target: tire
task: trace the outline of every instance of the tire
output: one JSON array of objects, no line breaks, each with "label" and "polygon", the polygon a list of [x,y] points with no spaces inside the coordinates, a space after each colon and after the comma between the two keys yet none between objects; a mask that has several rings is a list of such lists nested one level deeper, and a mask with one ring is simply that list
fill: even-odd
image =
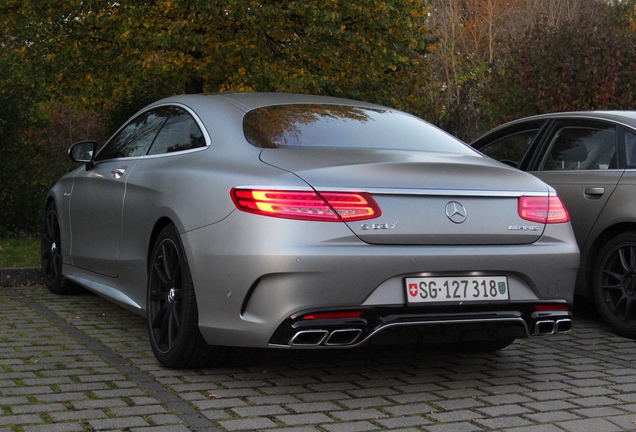
[{"label": "tire", "polygon": [[155,242],[148,268],[147,309],[147,325],[151,346],[155,356],[162,365],[169,368],[192,368],[216,365],[221,361],[225,350],[221,347],[214,347],[207,344],[201,335],[198,325],[198,309],[191,274],[178,234],[174,226],[168,225],[160,233]]},{"label": "tire", "polygon": [[491,340],[457,342],[451,343],[451,349],[456,352],[473,353],[487,353],[501,350],[512,344],[515,340],[515,338],[507,338],[503,339]]},{"label": "tire", "polygon": [[617,335],[636,339],[636,232],[626,232],[618,235],[607,242],[600,250],[593,270],[592,291],[593,300],[599,313],[604,320]]},{"label": "tire", "polygon": [[58,212],[55,203],[51,203],[46,207],[41,236],[41,265],[43,281],[50,292],[60,295],[69,294],[75,294],[80,290],[78,286],[67,280],[63,275],[63,260]]}]

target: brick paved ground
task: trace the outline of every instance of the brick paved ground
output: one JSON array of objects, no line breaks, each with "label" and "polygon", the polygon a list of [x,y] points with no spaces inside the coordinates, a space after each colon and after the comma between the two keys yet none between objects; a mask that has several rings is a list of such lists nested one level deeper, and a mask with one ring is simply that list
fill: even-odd
[{"label": "brick paved ground", "polygon": [[614,336],[588,312],[577,313],[574,332],[550,338],[519,341],[496,355],[458,355],[432,349],[388,349],[305,352],[247,350],[234,353],[223,368],[188,371],[165,370],[158,365],[150,351],[143,320],[94,295],[55,297],[42,287],[0,289],[0,432],[113,431],[175,432],[186,431],[291,431],[316,432],[401,431],[570,431],[599,432],[636,430],[636,346],[633,341]]}]

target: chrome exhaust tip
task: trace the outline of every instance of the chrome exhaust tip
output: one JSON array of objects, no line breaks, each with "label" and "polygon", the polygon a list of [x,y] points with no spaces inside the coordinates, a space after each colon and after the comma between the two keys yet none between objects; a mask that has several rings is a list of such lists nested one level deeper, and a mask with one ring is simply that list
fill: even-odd
[{"label": "chrome exhaust tip", "polygon": [[337,330],[334,330],[329,336],[325,342],[325,345],[332,346],[352,345],[358,338],[363,331],[360,329],[341,329]]},{"label": "chrome exhaust tip", "polygon": [[571,319],[562,319],[556,321],[556,331],[559,333],[566,333],[571,331],[572,329],[572,323]]},{"label": "chrome exhaust tip", "polygon": [[330,333],[326,330],[304,330],[296,333],[290,340],[289,344],[293,346],[317,346],[322,344]]},{"label": "chrome exhaust tip", "polygon": [[536,322],[535,327],[535,334],[546,335],[555,334],[557,330],[556,322],[551,320],[540,321]]}]

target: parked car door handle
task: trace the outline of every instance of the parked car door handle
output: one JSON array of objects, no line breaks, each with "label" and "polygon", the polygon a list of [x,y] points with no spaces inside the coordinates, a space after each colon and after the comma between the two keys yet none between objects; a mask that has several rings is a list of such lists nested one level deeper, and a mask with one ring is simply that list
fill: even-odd
[{"label": "parked car door handle", "polygon": [[604,193],[604,191],[605,191],[603,187],[588,187],[590,188],[586,188],[584,192],[587,199],[588,198],[593,199],[597,199],[601,197]]},{"label": "parked car door handle", "polygon": [[125,167],[115,168],[114,167],[111,171],[111,173],[115,179],[119,179],[125,172],[127,168],[126,165]]}]

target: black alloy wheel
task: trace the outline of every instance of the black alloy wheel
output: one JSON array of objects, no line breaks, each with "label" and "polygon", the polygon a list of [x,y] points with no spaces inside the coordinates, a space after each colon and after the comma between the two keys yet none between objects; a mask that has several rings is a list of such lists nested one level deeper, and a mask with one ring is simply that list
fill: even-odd
[{"label": "black alloy wheel", "polygon": [[70,294],[76,292],[76,286],[69,282],[63,275],[63,261],[61,245],[61,234],[57,209],[55,203],[51,203],[46,207],[41,236],[41,266],[43,279],[45,284],[50,291],[55,294]]},{"label": "black alloy wheel", "polygon": [[596,306],[600,314],[616,334],[630,338],[636,338],[636,232],[626,232],[618,235],[613,238],[600,250],[594,270],[593,283],[593,295]]},{"label": "black alloy wheel", "polygon": [[207,345],[198,328],[198,312],[193,284],[187,261],[177,232],[173,225],[164,228],[158,236],[152,253],[148,271],[147,310],[147,324],[151,346],[156,357],[162,365],[171,368],[190,368],[214,365],[220,361],[222,348]]}]

